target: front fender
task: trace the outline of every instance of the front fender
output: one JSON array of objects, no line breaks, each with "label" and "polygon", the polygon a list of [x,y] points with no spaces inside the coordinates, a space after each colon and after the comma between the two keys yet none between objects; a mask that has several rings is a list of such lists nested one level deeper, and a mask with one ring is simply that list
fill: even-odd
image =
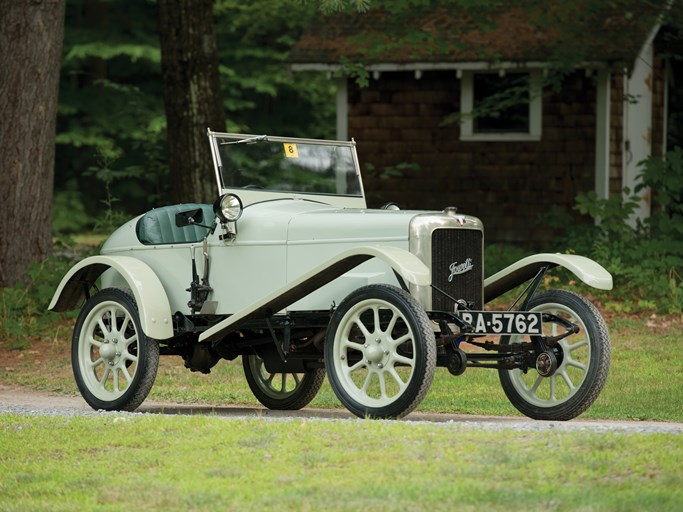
[{"label": "front fender", "polygon": [[100,255],[86,258],[77,264],[65,275],[57,289],[48,308],[50,311],[61,312],[77,308],[84,302],[87,292],[104,271],[111,268],[118,272],[125,280],[131,290],[137,304],[143,332],[149,337],[159,340],[167,339],[173,337],[172,315],[167,295],[158,277],[148,265],[137,259],[127,256],[106,256]]},{"label": "front fender", "polygon": [[534,277],[543,266],[555,267],[560,266],[565,267],[573,273],[582,281],[592,287],[605,290],[611,290],[613,285],[611,274],[594,260],[578,255],[554,254],[543,253],[530,256],[522,259],[484,280],[484,296],[486,303]]},{"label": "front fender", "polygon": [[334,280],[362,263],[372,258],[379,258],[389,265],[405,280],[409,283],[420,286],[431,286],[431,275],[429,270],[423,262],[416,256],[405,250],[389,246],[363,246],[353,248],[343,252],[306,273],[260,300],[239,311],[205,331],[199,336],[199,341],[214,341],[251,319],[268,316],[282,310],[310,293]]}]

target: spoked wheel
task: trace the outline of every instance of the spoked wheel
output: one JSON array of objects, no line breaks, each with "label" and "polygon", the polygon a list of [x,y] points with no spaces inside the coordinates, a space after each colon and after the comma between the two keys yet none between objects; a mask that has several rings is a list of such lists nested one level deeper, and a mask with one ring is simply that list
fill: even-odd
[{"label": "spoked wheel", "polygon": [[345,298],[334,313],[328,328],[325,346],[325,362],[330,383],[339,400],[354,414],[360,417],[387,418],[398,418],[404,416],[416,408],[429,390],[434,374],[436,359],[436,343],[429,319],[419,303],[408,293],[396,287],[387,285],[371,285],[357,289]]},{"label": "spoked wheel", "polygon": [[[610,342],[606,324],[594,306],[584,298],[572,292],[557,290],[539,294],[530,301],[529,310],[554,315],[579,326],[579,332],[562,339],[549,353],[540,355],[537,361],[537,368],[529,368],[525,374],[522,370],[499,370],[501,385],[511,403],[522,413],[532,418],[542,420],[569,420],[584,412],[596,400],[606,381],[610,364]],[[543,336],[556,336],[566,331],[565,327],[556,322],[546,322],[544,317]],[[501,338],[501,344],[530,341],[521,336]]]},{"label": "spoked wheel", "polygon": [[145,336],[141,328],[137,306],[134,299],[127,293],[118,289],[105,289],[95,294],[87,301],[78,318],[72,341],[72,366],[76,382],[83,397],[88,404],[95,409],[132,411],[138,407],[147,396],[154,382],[159,362],[159,348],[157,342]]},{"label": "spoked wheel", "polygon": [[256,355],[243,355],[242,359],[245,377],[254,396],[267,408],[277,410],[297,410],[307,406],[316,395],[323,383],[326,371],[322,368],[311,369],[303,373],[271,373],[266,369],[263,359]]}]

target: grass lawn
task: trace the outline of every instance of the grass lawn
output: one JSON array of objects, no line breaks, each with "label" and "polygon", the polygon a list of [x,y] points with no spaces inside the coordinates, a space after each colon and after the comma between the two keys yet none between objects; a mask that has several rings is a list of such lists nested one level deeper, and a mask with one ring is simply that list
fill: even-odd
[{"label": "grass lawn", "polygon": [[59,418],[0,415],[0,511],[47,510],[54,511],[99,510],[363,510],[564,510],[675,511],[683,506],[682,436],[673,434],[633,434],[548,431],[544,432],[484,431],[457,424],[425,424],[385,421],[300,419],[273,421],[261,418],[175,417],[152,415],[120,415],[110,413],[87,417]]}]

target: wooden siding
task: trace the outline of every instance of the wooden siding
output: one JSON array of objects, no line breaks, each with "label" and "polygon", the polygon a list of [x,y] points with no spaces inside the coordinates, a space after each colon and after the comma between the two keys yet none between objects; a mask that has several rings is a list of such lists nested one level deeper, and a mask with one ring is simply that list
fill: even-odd
[{"label": "wooden siding", "polygon": [[666,82],[666,61],[655,54],[653,65],[653,81],[652,85],[653,95],[652,143],[652,155],[656,157],[660,157],[664,156],[665,150],[665,143],[664,139],[665,133],[664,129],[666,116],[665,94]]},{"label": "wooden siding", "polygon": [[[653,66],[653,81],[652,88],[653,92],[652,147],[652,155],[655,157],[663,157],[667,149],[665,138],[666,134],[665,125],[667,114],[665,100],[665,90],[667,86],[667,68],[666,61],[662,58],[655,55]],[[651,204],[653,213],[661,208],[658,199],[656,190],[651,195]]]},{"label": "wooden siding", "polygon": [[[464,142],[459,140],[459,124],[442,125],[446,116],[459,111],[460,83],[453,72],[429,71],[417,80],[412,72],[383,73],[378,80],[371,79],[369,87],[361,89],[349,83],[349,105],[348,134],[357,141],[369,205],[375,207],[389,201],[396,201],[405,209],[441,209],[447,206],[457,206],[459,211],[479,217],[484,222],[487,243],[505,242],[543,247],[554,235],[537,222],[538,218],[548,214],[554,205],[571,210],[576,194],[593,190],[595,155],[595,109],[596,89],[594,78],[578,72],[569,77],[560,92],[544,91],[542,138],[539,142]],[[416,163],[420,169],[404,169],[399,176],[390,176],[401,163]]]},{"label": "wooden siding", "polygon": [[620,73],[613,73],[611,80],[611,90],[610,97],[611,101],[610,112],[610,170],[609,191],[610,195],[621,194],[623,186],[623,162],[624,130],[623,120],[624,110],[624,75]]}]

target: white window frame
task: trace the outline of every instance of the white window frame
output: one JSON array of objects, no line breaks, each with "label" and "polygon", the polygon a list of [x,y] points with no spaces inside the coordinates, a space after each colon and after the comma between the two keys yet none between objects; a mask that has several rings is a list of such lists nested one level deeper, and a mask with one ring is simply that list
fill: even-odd
[{"label": "white window frame", "polygon": [[[515,73],[528,73],[530,86],[529,113],[529,132],[501,132],[475,133],[473,120],[470,116],[474,106],[473,78],[475,73],[484,73],[484,71],[462,71],[460,93],[460,111],[465,117],[460,126],[460,140],[465,141],[539,141],[542,137],[542,90],[541,86],[542,72],[538,70],[510,70]],[[498,71],[494,73],[502,73]]]}]

